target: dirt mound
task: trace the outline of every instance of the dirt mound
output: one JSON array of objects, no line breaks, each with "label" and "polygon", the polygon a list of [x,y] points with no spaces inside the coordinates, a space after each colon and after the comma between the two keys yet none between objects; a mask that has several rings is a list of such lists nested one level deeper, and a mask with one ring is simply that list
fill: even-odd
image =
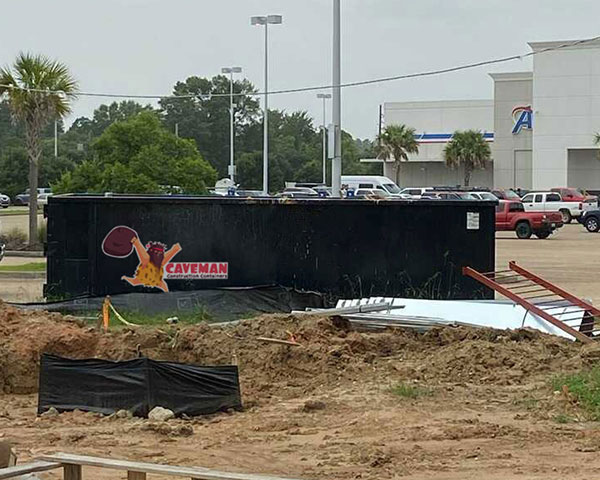
[{"label": "dirt mound", "polygon": [[[391,330],[379,333],[354,332],[348,323],[338,318],[317,318],[305,316],[267,315],[225,328],[215,328],[204,325],[180,328],[169,326],[158,328],[123,329],[101,334],[69,317],[43,312],[25,312],[0,304],[0,391],[20,393],[36,391],[40,354],[46,352],[73,358],[97,357],[116,360],[134,358],[138,352],[155,359],[201,364],[221,364],[238,363],[245,397],[254,399],[305,394],[319,388],[338,386],[347,381],[388,383],[405,379],[418,379],[430,382],[447,382],[518,383],[526,377],[581,364],[585,359],[595,358],[595,349],[581,356],[581,346],[562,339],[527,330],[510,332],[487,329],[449,328],[434,329],[425,334],[417,334],[411,331]],[[259,341],[258,337],[293,339],[302,346],[294,347]]]}]

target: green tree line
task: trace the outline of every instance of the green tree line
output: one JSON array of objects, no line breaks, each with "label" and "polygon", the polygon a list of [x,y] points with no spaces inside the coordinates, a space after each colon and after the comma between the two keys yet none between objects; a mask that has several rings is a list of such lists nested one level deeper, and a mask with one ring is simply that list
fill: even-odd
[{"label": "green tree line", "polygon": [[[155,193],[167,191],[175,185],[187,193],[205,193],[217,179],[227,176],[229,157],[229,97],[215,95],[229,92],[229,77],[220,75],[212,78],[191,77],[175,84],[172,94],[188,98],[167,98],[160,101],[158,107],[125,101],[101,105],[88,117],[77,118],[67,130],[59,119],[58,157],[54,157],[54,122],[49,123],[41,133],[41,156],[39,162],[39,186],[53,186],[56,192],[94,192]],[[282,190],[286,181],[319,182],[322,178],[322,141],[321,132],[306,111],[291,112],[271,110],[269,114],[270,154],[270,191]],[[259,189],[262,185],[262,113],[257,98],[251,95],[235,96],[235,159],[237,167],[237,182],[246,189]],[[24,125],[15,119],[9,103],[5,98],[0,104],[0,192],[13,197],[28,187],[27,156]],[[360,163],[360,158],[375,156],[374,143],[368,140],[357,140],[345,131],[343,137],[343,174],[380,174],[381,165]],[[234,93],[251,93],[257,90],[247,79],[234,81]],[[330,181],[330,165],[328,161],[328,181]]]}]

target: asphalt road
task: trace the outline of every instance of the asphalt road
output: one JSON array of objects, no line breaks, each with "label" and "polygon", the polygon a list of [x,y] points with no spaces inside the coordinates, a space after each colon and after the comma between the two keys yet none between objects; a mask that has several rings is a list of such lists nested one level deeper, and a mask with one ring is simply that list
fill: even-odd
[{"label": "asphalt road", "polygon": [[533,237],[527,240],[518,240],[514,232],[503,232],[497,233],[496,250],[496,269],[507,268],[508,261],[513,260],[523,267],[556,284],[569,292],[582,297],[591,299],[595,305],[600,305],[600,234],[589,233],[578,222],[570,225],[566,225],[548,238],[544,240],[540,240]]}]

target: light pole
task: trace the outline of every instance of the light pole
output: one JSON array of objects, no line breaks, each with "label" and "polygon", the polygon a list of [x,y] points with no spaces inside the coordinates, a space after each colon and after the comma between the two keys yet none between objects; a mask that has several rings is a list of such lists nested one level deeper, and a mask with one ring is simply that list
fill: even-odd
[{"label": "light pole", "polygon": [[322,104],[323,113],[322,130],[322,134],[323,140],[322,138],[323,162],[322,166],[323,172],[323,184],[325,185],[327,184],[326,179],[326,164],[327,154],[326,150],[327,144],[326,121],[326,103],[327,99],[331,99],[331,94],[325,94],[319,93],[316,97],[323,100]]},{"label": "light pole", "polygon": [[340,0],[333,0],[333,73],[332,77],[333,91],[332,120],[335,138],[332,165],[332,197],[340,197],[341,181],[341,85],[341,13]]},{"label": "light pole", "polygon": [[280,15],[268,15],[266,16],[255,16],[251,17],[251,25],[259,25],[264,26],[265,55],[264,88],[264,111],[263,118],[264,128],[263,151],[263,194],[268,196],[268,24],[282,24],[283,17]]},{"label": "light pole", "polygon": [[236,73],[241,73],[242,69],[241,67],[225,67],[221,70],[223,74],[229,74],[230,78],[230,153],[229,176],[233,183],[234,181],[235,174],[234,157],[234,108],[233,95],[234,91],[233,74]]}]

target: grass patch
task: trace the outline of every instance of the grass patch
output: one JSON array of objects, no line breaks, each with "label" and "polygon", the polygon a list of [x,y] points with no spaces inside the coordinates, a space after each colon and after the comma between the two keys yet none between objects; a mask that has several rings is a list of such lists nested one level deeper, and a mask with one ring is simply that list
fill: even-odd
[{"label": "grass patch", "polygon": [[[168,325],[167,318],[177,317],[177,324],[182,325],[191,325],[204,322],[209,323],[214,321],[212,317],[203,309],[189,312],[181,312],[171,313],[167,312],[158,314],[149,314],[137,311],[133,311],[121,310],[117,307],[115,307],[122,317],[129,322],[137,325],[152,326],[163,326]],[[110,326],[126,326],[118,320],[111,310],[111,317]]]},{"label": "grass patch", "polygon": [[29,212],[28,207],[10,207],[6,209],[3,209],[5,208],[0,209],[0,216],[7,216],[24,215],[28,215]]},{"label": "grass patch", "polygon": [[46,262],[31,262],[27,263],[18,265],[0,265],[0,272],[46,272]]},{"label": "grass patch", "polygon": [[564,375],[559,375],[554,377],[551,382],[554,391],[560,391],[567,395],[569,401],[582,409],[586,416],[595,421],[600,420],[600,366],[591,369],[577,373]]},{"label": "grass patch", "polygon": [[432,390],[426,387],[404,383],[400,383],[390,388],[390,393],[399,397],[403,398],[414,399],[429,396],[433,394]]},{"label": "grass patch", "polygon": [[555,416],[554,415],[553,419],[556,423],[563,424],[565,424],[573,422],[574,420],[573,418],[565,414],[559,414]]}]

